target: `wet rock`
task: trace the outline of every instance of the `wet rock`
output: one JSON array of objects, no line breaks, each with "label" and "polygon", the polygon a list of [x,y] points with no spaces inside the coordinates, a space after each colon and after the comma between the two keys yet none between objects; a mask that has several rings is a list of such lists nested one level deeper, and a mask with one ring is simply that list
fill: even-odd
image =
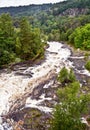
[{"label": "wet rock", "polygon": [[15,126],[21,127],[25,130],[48,130],[50,126],[49,124],[51,123],[49,122],[51,117],[51,115],[49,113],[47,114],[40,111],[36,109],[30,108],[26,108],[16,113],[14,113],[9,117],[14,119],[13,120],[16,122],[17,125]]},{"label": "wet rock", "polygon": [[2,124],[2,121],[3,123],[1,116],[0,118],[0,124]]},{"label": "wet rock", "polygon": [[18,75],[30,77],[32,77],[32,73],[28,72],[29,73],[17,72],[14,74]]},{"label": "wet rock", "polygon": [[[82,84],[83,81],[86,85],[86,83],[90,84],[90,79],[86,78],[86,76],[79,73],[78,74],[76,70],[81,70],[82,67],[83,69],[84,63],[83,59],[81,59],[69,58],[68,60],[64,59],[64,55],[62,61],[61,60],[58,66],[57,65],[58,62],[55,62],[54,66],[52,67],[51,67],[53,60],[46,66],[36,69],[37,70],[33,73],[37,73],[41,70],[40,69],[42,70],[42,68],[43,67],[44,69],[48,67],[49,69],[46,74],[37,76],[38,77],[30,78],[30,80],[27,85],[28,86],[25,86],[24,91],[23,93],[21,88],[24,87],[22,86],[18,86],[21,87],[17,90],[21,89],[19,94],[17,91],[17,95],[15,95],[16,93],[16,91],[13,96],[11,95],[11,97],[9,99],[12,105],[11,106],[8,113],[6,118],[13,119],[14,121],[14,125],[13,123],[14,130],[48,130],[50,126],[49,124],[49,120],[51,117],[51,113],[49,112],[42,111],[42,109],[45,109],[45,107],[53,108],[56,103],[58,100],[56,92],[58,87],[61,85],[55,82],[57,75],[56,71],[57,67],[59,70],[60,66],[61,66],[65,65],[70,67],[71,66],[67,63],[70,61],[72,61],[74,65],[75,68],[73,68],[75,72],[77,79],[79,79]],[[14,74],[26,76],[28,77],[33,75],[30,71],[27,67],[29,65],[30,67],[30,64],[26,65],[27,64],[18,65],[14,66],[13,65]],[[37,105],[37,108],[29,108],[25,108],[26,100],[28,98],[32,99],[28,102],[31,103],[33,103],[31,101],[36,101],[36,104],[33,105],[36,105]],[[47,51],[46,54],[48,58],[49,54],[48,53],[53,54],[53,52],[52,52]],[[80,53],[73,55],[73,52],[72,55],[73,56],[82,56]],[[65,48],[68,46],[62,47],[63,48],[61,49],[65,51]],[[41,111],[37,109],[41,106],[42,108]],[[24,68],[25,66],[27,70],[25,71],[24,72]],[[57,55],[56,51],[53,55]],[[53,46],[53,51],[54,51],[55,48]],[[33,67],[37,67],[38,64],[38,62],[36,66]],[[38,104],[38,106],[37,101],[40,101]],[[21,65],[23,67],[20,69]],[[18,98],[14,97],[15,96],[18,96],[16,97]],[[63,63],[64,60],[65,63]],[[40,61],[39,64],[41,64]],[[58,46],[57,49],[58,51]],[[18,72],[16,71],[19,70]],[[31,105],[31,107],[32,107],[32,104]],[[49,58],[51,58],[50,56]],[[56,60],[58,61],[58,59]],[[27,71],[28,69],[29,71]],[[22,79],[21,81],[23,81]],[[20,85],[22,85],[21,83]],[[22,84],[24,85],[26,84]]]}]

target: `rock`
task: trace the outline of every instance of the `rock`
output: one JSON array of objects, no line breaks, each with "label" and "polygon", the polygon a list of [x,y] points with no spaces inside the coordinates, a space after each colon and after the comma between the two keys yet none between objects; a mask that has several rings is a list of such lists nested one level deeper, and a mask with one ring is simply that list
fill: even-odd
[{"label": "rock", "polygon": [[[20,111],[16,113],[15,112],[13,117],[13,115],[13,113],[10,118],[13,118],[16,123],[15,124],[15,128],[14,126],[15,130],[20,130],[18,129],[23,130],[23,129],[27,130],[48,130],[50,126],[49,123],[51,117],[50,114],[47,114],[40,111],[36,109],[30,108],[27,108],[23,109]],[[14,116],[18,117],[16,119]],[[20,129],[21,127],[22,129]]]},{"label": "rock", "polygon": [[81,14],[85,14],[90,10],[87,8],[70,8],[64,11],[64,12],[59,15],[62,15],[67,16],[67,15],[71,17],[77,16]]},{"label": "rock", "polygon": [[0,124],[2,124],[2,121],[3,123],[1,116],[0,118]]}]

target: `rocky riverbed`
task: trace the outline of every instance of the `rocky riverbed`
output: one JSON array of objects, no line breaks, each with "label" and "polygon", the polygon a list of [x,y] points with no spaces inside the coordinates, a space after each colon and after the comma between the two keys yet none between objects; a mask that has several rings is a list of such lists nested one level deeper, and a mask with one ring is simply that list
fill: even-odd
[{"label": "rocky riverbed", "polygon": [[56,80],[58,72],[59,72],[62,67],[73,68],[74,71],[77,77],[83,85],[87,85],[87,80],[89,80],[90,76],[89,72],[85,70],[84,66],[85,62],[83,54],[77,53],[79,55],[75,55],[70,48],[64,44],[56,42],[48,42],[49,47],[46,50],[45,57],[45,61],[41,62],[42,63],[31,66],[24,66],[26,65],[19,66],[15,66],[14,71],[10,71],[4,70],[0,75],[0,114],[1,116],[0,121],[1,125],[0,126],[0,130],[48,130],[50,126],[49,123],[50,125],[49,119],[51,118],[52,114],[51,115],[54,106],[58,101],[57,95],[56,90],[57,92],[58,87],[60,87]]}]

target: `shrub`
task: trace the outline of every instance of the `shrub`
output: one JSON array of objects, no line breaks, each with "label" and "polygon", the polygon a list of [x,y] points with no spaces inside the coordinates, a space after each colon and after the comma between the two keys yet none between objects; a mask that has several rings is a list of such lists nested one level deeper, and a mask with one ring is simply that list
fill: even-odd
[{"label": "shrub", "polygon": [[88,105],[90,101],[90,95],[88,94],[86,95],[82,93],[80,95],[80,84],[78,82],[74,82],[70,84],[68,84],[70,85],[58,90],[58,95],[60,100],[58,104],[56,106],[53,113],[53,118],[51,122],[51,130],[85,130],[86,126],[85,124],[82,124],[81,120],[82,114],[87,114],[88,112]]},{"label": "shrub", "polygon": [[58,81],[59,81],[63,84],[67,83],[71,82],[70,83],[76,80],[75,75],[72,69],[70,69],[70,71],[65,68],[66,67],[63,67],[60,72],[58,76]]},{"label": "shrub", "polygon": [[90,61],[89,59],[85,65],[85,67],[89,72],[90,70]]}]

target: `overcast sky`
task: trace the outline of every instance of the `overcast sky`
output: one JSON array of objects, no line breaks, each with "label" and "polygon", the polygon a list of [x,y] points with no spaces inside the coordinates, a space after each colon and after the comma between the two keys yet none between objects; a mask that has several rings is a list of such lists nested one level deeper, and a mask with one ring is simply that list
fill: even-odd
[{"label": "overcast sky", "polygon": [[54,3],[59,2],[64,0],[45,0],[47,1],[43,0],[0,0],[0,7],[14,6],[24,5],[35,4],[49,3]]}]

